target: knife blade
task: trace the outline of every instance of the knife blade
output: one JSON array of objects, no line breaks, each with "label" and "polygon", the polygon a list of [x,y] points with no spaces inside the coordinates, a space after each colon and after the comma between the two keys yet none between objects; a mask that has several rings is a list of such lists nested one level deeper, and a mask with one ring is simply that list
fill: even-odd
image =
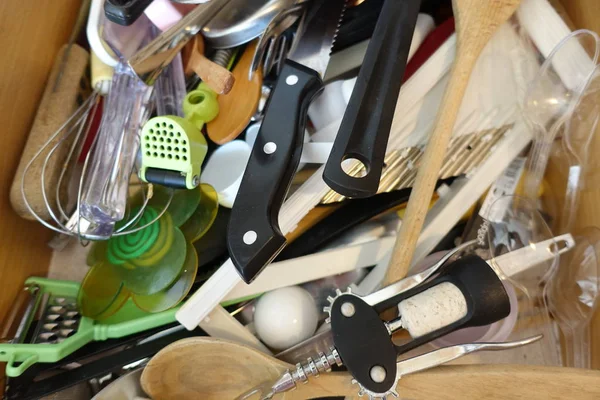
[{"label": "knife blade", "polygon": [[330,49],[335,39],[335,34],[346,4],[346,0],[330,0],[326,1],[313,1],[307,10],[300,24],[300,39],[296,41],[275,85],[265,111],[265,116],[256,140],[232,210],[228,233],[228,246],[231,259],[239,274],[246,283],[250,283],[275,257],[285,247],[286,241],[279,227],[278,215],[300,160],[308,107],[313,98],[321,91],[323,84],[321,77],[326,69]]}]

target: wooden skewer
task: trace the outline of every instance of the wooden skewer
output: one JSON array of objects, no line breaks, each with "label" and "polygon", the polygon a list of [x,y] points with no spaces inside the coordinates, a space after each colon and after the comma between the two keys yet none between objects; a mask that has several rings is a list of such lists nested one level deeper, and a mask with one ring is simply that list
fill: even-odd
[{"label": "wooden skewer", "polygon": [[508,20],[519,5],[520,0],[452,0],[455,19],[457,40],[455,61],[450,74],[450,79],[441,103],[434,130],[427,144],[405,214],[393,251],[390,263],[383,285],[388,285],[405,277],[409,268],[435,186],[453,130],[461,103],[473,68],[481,52],[499,26]]},{"label": "wooden skewer", "polygon": [[[240,344],[207,337],[198,337],[179,341],[164,348],[147,365],[141,377],[141,384],[146,393],[154,400],[176,399],[181,400],[192,400],[233,399],[264,383],[272,383],[286,370],[296,370],[293,366]],[[600,399],[600,371],[524,365],[466,365],[461,366],[444,366],[405,376],[400,379],[397,389],[402,398],[447,400],[512,399],[541,400],[571,398],[575,392],[576,399]],[[299,384],[296,390],[283,393],[274,398],[288,400],[302,400],[312,398],[340,396],[357,396],[358,386],[352,384],[352,377],[346,372],[330,372],[311,379],[307,385]],[[259,399],[257,395],[250,399]]]},{"label": "wooden skewer", "polygon": [[186,49],[184,57],[186,61],[184,71],[187,76],[195,72],[212,90],[219,94],[226,94],[231,91],[235,82],[235,78],[231,72],[226,68],[215,63],[204,56],[204,42],[201,35],[196,35],[189,46]]}]

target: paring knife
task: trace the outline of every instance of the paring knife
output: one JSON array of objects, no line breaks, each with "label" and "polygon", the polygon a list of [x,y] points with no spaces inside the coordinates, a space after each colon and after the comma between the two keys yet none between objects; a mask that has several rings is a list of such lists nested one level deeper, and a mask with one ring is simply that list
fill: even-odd
[{"label": "paring knife", "polygon": [[[391,125],[417,19],[421,0],[387,0],[384,4],[358,76],[355,86],[323,174],[323,179],[333,190],[347,197],[367,197],[377,193]],[[365,166],[366,175],[359,177],[350,176],[344,170],[342,164],[347,159],[356,159]]]},{"label": "paring knife", "polygon": [[299,32],[300,38],[287,59],[273,90],[265,112],[265,116],[256,140],[232,210],[228,233],[228,246],[231,259],[239,274],[245,282],[250,283],[264,267],[270,263],[287,243],[279,227],[278,218],[279,212],[299,163],[301,155],[308,105],[324,86],[321,77],[326,69],[331,47],[346,4],[345,0],[313,1],[300,25]]}]

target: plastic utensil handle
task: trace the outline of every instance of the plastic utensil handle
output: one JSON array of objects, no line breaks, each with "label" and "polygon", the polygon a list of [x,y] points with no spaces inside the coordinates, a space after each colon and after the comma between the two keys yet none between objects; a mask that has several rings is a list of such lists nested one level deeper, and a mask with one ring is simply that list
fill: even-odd
[{"label": "plastic utensil handle", "polygon": [[271,96],[271,97],[240,186],[232,211],[228,231],[228,245],[230,256],[240,275],[247,283],[251,282],[257,275],[282,249],[286,241],[279,228],[278,215],[288,189],[300,161],[308,107],[313,97],[322,89],[322,81],[316,71],[287,59]]},{"label": "plastic utensil handle", "polygon": [[[420,0],[406,0],[402,1],[386,1],[381,12],[376,28],[368,48],[355,86],[323,174],[324,181],[335,191],[348,197],[366,197],[376,194],[379,184],[390,130],[420,6]],[[365,165],[367,173],[365,177],[351,177],[342,170],[342,161],[352,158],[357,159]]]},{"label": "plastic utensil handle", "polygon": [[133,24],[149,5],[154,0],[129,0],[125,2],[118,0],[106,0],[104,6],[105,16],[111,21],[120,25],[127,26]]}]

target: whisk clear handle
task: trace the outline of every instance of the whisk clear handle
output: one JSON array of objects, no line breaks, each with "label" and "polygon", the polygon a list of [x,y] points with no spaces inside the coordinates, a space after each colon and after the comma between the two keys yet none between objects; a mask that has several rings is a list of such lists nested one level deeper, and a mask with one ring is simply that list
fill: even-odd
[{"label": "whisk clear handle", "polygon": [[129,180],[139,147],[139,132],[142,125],[147,121],[150,111],[149,106],[152,94],[152,87],[144,84],[124,61],[116,65],[110,91],[104,109],[103,117],[94,148],[92,150],[90,164],[84,168],[83,186],[81,200],[79,206],[81,216],[90,222],[95,227],[93,235],[99,238],[107,238],[112,235],[115,223],[125,217]]}]

